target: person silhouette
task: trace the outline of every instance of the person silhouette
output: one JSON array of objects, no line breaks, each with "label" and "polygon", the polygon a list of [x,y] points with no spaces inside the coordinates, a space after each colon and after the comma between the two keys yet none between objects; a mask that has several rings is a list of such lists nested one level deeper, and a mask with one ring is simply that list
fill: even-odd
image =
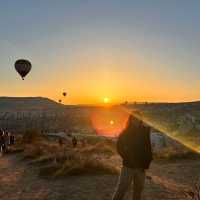
[{"label": "person silhouette", "polygon": [[133,200],[141,200],[141,197],[145,182],[145,170],[148,169],[152,160],[152,154],[150,136],[150,127],[145,125],[140,119],[132,115],[130,115],[125,129],[120,135],[117,142],[117,148],[118,152],[122,158],[123,162],[123,166],[121,172],[115,192],[111,200],[122,200],[124,197],[129,187],[133,183]]}]

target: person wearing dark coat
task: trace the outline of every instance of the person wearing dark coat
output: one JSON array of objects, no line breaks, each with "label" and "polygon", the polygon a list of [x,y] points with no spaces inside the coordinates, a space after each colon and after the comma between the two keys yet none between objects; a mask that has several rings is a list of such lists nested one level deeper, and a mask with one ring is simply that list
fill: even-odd
[{"label": "person wearing dark coat", "polygon": [[74,135],[72,138],[72,143],[74,149],[76,147],[78,142],[76,137]]},{"label": "person wearing dark coat", "polygon": [[4,141],[3,132],[0,128],[0,150],[1,156],[3,153],[3,149]]},{"label": "person wearing dark coat", "polygon": [[2,156],[6,151],[6,134],[5,133],[1,128],[0,133],[0,150]]},{"label": "person wearing dark coat", "polygon": [[125,129],[120,135],[117,142],[117,149],[123,161],[123,165],[116,190],[113,196],[112,200],[122,200],[124,197],[130,185],[133,183],[133,200],[141,200],[141,197],[144,186],[145,180],[145,170],[148,169],[152,160],[152,154],[150,136],[150,127],[146,126],[140,119],[132,115],[130,115]]}]

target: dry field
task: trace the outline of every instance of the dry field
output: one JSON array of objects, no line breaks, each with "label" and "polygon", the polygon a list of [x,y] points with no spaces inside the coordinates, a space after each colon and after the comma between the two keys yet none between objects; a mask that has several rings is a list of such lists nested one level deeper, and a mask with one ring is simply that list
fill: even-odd
[{"label": "dry field", "polygon": [[[117,181],[119,171],[121,164],[121,159],[116,155],[115,145],[109,141],[92,144],[88,143],[84,144],[78,144],[77,148],[73,149],[70,143],[66,142],[61,146],[57,141],[53,141],[37,136],[38,137],[24,138],[17,143],[15,147],[15,151],[24,151],[20,153],[7,154],[0,158],[0,199],[5,200],[94,200],[110,200]],[[155,159],[147,173],[146,183],[144,193],[144,199],[149,200],[182,199],[192,199],[197,200],[198,186],[194,184],[200,174],[200,159],[191,156],[180,159],[180,156],[169,159],[169,152],[167,159]],[[130,190],[127,199],[131,199]]]}]

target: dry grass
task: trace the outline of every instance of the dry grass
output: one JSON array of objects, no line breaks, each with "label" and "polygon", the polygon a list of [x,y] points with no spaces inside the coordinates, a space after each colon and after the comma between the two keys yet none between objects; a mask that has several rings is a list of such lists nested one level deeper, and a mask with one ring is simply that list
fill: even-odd
[{"label": "dry grass", "polygon": [[196,200],[200,200],[200,179],[199,181],[195,183],[192,189],[193,190],[189,192],[189,195],[190,199]]},{"label": "dry grass", "polygon": [[34,159],[42,155],[43,154],[42,150],[40,146],[32,145],[26,145],[24,151],[24,159]]},{"label": "dry grass", "polygon": [[36,142],[37,142],[42,139],[44,138],[44,136],[39,130],[35,129],[31,129],[29,130],[28,130],[24,133],[22,139],[21,137],[21,142],[25,144],[30,144]]},{"label": "dry grass", "polygon": [[195,181],[191,187],[190,189],[182,189],[174,191],[174,192],[175,193],[171,194],[171,198],[168,199],[184,200],[200,200],[200,180],[197,181]]},{"label": "dry grass", "polygon": [[52,162],[53,160],[53,156],[51,155],[43,155],[39,157],[34,159],[29,162],[30,165],[40,165],[38,166],[43,165],[44,165]]},{"label": "dry grass", "polygon": [[66,160],[64,164],[62,166],[55,174],[55,176],[59,177],[62,176],[75,176],[86,175],[90,174],[90,175],[109,174],[118,174],[119,172],[116,166],[112,165],[112,162],[105,159],[99,157],[95,157],[94,155],[89,156],[91,157],[86,157],[83,155],[79,155],[70,160]]},{"label": "dry grass", "polygon": [[110,145],[109,143],[103,142],[99,142],[93,145],[89,145],[84,148],[80,149],[80,151],[81,153],[89,155],[94,154],[103,154],[107,156],[111,156],[115,154],[116,154],[116,150],[114,146],[112,144]]},{"label": "dry grass", "polygon": [[[119,167],[115,162],[117,155],[116,147],[115,146],[115,142],[106,140],[93,143],[92,144],[87,142],[87,145],[83,146],[80,145],[76,148],[72,148],[70,143],[65,143],[65,145],[60,146],[58,142],[56,141],[49,140],[40,135],[38,132],[28,132],[28,136],[24,136],[21,143],[24,149],[24,153],[23,154],[25,159],[30,159],[29,163],[40,167],[39,171],[39,175],[44,176],[49,176],[58,177],[75,175],[102,174],[119,174]],[[182,151],[178,152],[174,149],[168,148],[154,155],[155,160],[166,160],[189,159],[199,157],[196,153],[187,151]]]},{"label": "dry grass", "polygon": [[20,145],[13,145],[15,146],[10,146],[8,152],[10,154],[20,153],[24,152],[24,148]]},{"label": "dry grass", "polygon": [[59,171],[59,166],[56,164],[52,164],[50,165],[44,166],[39,169],[39,174],[37,174],[41,177],[49,177],[54,176],[55,173],[58,169]]},{"label": "dry grass", "polygon": [[190,189],[181,190],[178,192],[180,197],[179,199],[188,200],[200,200],[200,179],[197,179],[199,180],[193,182],[193,184],[192,184]]},{"label": "dry grass", "polygon": [[44,177],[48,176],[57,177],[77,175],[100,174],[116,174],[119,172],[117,167],[112,163],[111,157],[116,155],[116,151],[114,143],[109,141],[103,141],[97,142],[93,144],[88,144],[85,146],[79,146],[76,148],[72,148],[71,145],[66,145],[60,146],[57,141],[51,141],[44,137],[38,132],[32,131],[28,131],[26,136],[24,135],[19,144],[24,148],[23,157],[25,159],[29,159],[29,164],[39,166],[39,175]]},{"label": "dry grass", "polygon": [[154,159],[157,160],[171,160],[173,161],[183,159],[198,159],[200,158],[200,154],[198,154],[198,153],[188,149],[186,150],[181,150],[177,151],[176,149],[170,148],[166,148],[158,152],[154,153]]}]

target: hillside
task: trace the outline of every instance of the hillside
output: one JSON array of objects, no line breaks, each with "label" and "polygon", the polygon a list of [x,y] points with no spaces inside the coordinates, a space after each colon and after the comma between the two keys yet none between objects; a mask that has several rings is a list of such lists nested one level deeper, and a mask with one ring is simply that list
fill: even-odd
[{"label": "hillside", "polygon": [[0,128],[8,129],[17,132],[23,130],[35,128],[40,129],[44,131],[61,131],[68,129],[72,130],[83,129],[88,129],[88,126],[91,126],[89,116],[90,109],[89,107],[66,105],[60,104],[54,101],[47,98],[39,97],[0,97]]},{"label": "hillside", "polygon": [[[65,106],[47,98],[39,97],[0,97],[0,127],[17,131],[29,128],[35,128],[47,131],[55,131],[72,130],[78,132],[83,132],[90,133],[95,131],[92,122],[92,116],[97,118],[96,122],[101,123],[105,123],[100,119],[115,118],[119,113],[120,108],[122,113],[124,110],[119,105],[108,109],[106,108],[82,106]],[[200,101],[195,102],[173,103],[154,103],[132,104],[126,105],[128,110],[140,110],[143,114],[144,119],[155,128],[160,130],[180,141],[197,149],[200,145]]]},{"label": "hillside", "polygon": [[54,101],[47,98],[41,97],[0,97],[0,110],[3,111],[20,111],[25,110],[23,111],[32,110],[51,109],[61,108],[63,107],[61,104],[57,103]]}]

